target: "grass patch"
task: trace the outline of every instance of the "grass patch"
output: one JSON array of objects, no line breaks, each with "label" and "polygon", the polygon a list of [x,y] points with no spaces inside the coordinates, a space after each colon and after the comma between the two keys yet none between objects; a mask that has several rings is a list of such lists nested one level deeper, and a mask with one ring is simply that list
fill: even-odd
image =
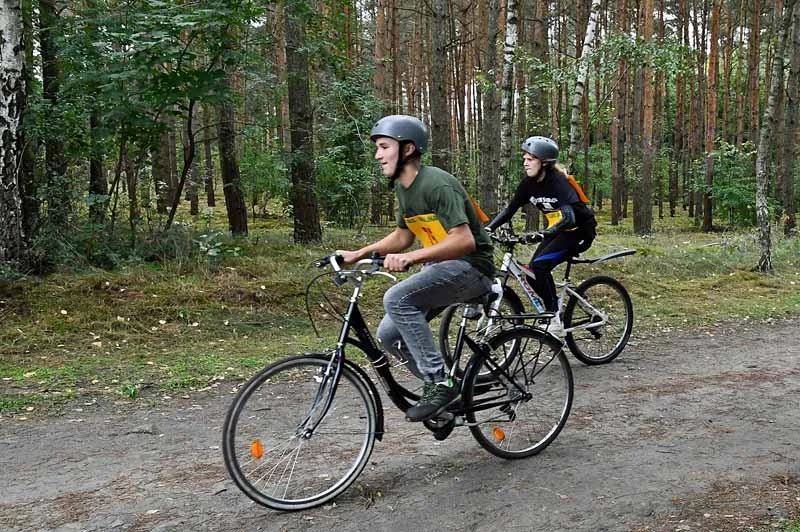
[{"label": "grass patch", "polygon": [[[238,251],[209,261],[204,257],[166,261],[154,267],[149,263],[128,263],[113,271],[93,270],[12,281],[0,286],[0,415],[26,415],[27,409],[56,411],[70,398],[97,397],[131,400],[206,389],[221,381],[246,379],[263,366],[283,356],[331,347],[335,341],[338,323],[335,312],[344,310],[349,292],[335,287],[325,276],[313,284],[309,293],[315,322],[321,327],[322,341],[316,337],[304,311],[307,285],[319,272],[309,265],[333,249],[352,249],[381,237],[389,229],[369,227],[360,233],[326,228],[322,246],[299,246],[291,243],[291,228],[270,223],[268,227],[255,226],[251,238],[235,242]],[[635,336],[664,334],[681,329],[712,326],[721,321],[766,319],[800,315],[800,243],[774,232],[774,274],[764,276],[751,271],[760,254],[752,232],[701,234],[684,218],[656,220],[657,232],[651,237],[634,236],[628,221],[614,228],[600,215],[599,237],[589,255],[596,256],[623,248],[635,248],[638,254],[595,267],[577,266],[571,275],[576,283],[598,272],[618,278],[628,289],[634,302]],[[390,283],[382,279],[367,284],[361,303],[363,312],[374,332],[382,313],[381,296]],[[519,249],[521,259],[527,260],[534,249]]]}]

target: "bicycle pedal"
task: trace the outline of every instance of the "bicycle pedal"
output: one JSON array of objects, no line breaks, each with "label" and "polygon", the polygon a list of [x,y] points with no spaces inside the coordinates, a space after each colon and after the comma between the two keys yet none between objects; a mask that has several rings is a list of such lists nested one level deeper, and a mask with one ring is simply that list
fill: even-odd
[{"label": "bicycle pedal", "polygon": [[446,439],[452,432],[454,430],[455,424],[454,422],[451,422],[439,429],[433,431],[434,438],[438,441],[442,441]]}]

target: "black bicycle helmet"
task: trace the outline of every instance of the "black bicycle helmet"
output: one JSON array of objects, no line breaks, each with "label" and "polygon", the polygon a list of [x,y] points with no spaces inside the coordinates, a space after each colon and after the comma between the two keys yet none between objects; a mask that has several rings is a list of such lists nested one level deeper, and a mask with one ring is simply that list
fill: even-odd
[{"label": "black bicycle helmet", "polygon": [[522,143],[521,148],[522,150],[539,159],[544,163],[553,163],[558,160],[559,152],[559,148],[556,142],[548,137],[538,136],[533,136],[528,138]]},{"label": "black bicycle helmet", "polygon": [[409,141],[414,143],[418,152],[421,154],[427,150],[428,142],[428,130],[422,121],[415,117],[404,115],[389,115],[378,120],[370,132],[370,138],[373,142],[380,137],[387,137],[392,138],[400,142]]}]

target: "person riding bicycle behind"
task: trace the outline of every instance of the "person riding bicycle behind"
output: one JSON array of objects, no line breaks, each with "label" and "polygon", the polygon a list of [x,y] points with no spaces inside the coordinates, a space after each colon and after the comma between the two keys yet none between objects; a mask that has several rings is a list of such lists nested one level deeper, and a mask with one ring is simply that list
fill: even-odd
[{"label": "person riding bicycle behind", "polygon": [[523,205],[530,202],[543,212],[548,225],[541,234],[542,240],[529,262],[529,270],[533,278],[533,287],[542,300],[546,311],[556,313],[547,330],[560,337],[565,333],[558,314],[558,298],[552,272],[557,265],[589,249],[596,235],[596,219],[580,186],[572,179],[567,176],[564,168],[558,164],[559,148],[554,140],[541,136],[531,136],[522,143],[524,176],[509,204],[496,215],[486,226],[487,230],[492,231],[510,220]]},{"label": "person riding bicycle behind", "polygon": [[[398,201],[396,228],[384,238],[355,251],[338,251],[346,265],[376,253],[385,257],[383,266],[391,271],[404,271],[414,264],[424,264],[422,270],[392,286],[384,295],[383,302],[386,313],[378,327],[377,337],[386,350],[408,361],[411,370],[425,381],[419,402],[405,413],[409,421],[421,421],[434,418],[460,398],[459,391],[448,375],[443,356],[439,351],[428,321],[449,305],[473,300],[490,291],[494,270],[492,244],[468,195],[459,181],[452,175],[439,168],[421,164],[421,157],[428,147],[428,130],[420,119],[405,115],[390,115],[380,119],[371,130],[370,138],[376,145],[375,157],[395,194]],[[406,252],[417,238],[423,246]]]}]

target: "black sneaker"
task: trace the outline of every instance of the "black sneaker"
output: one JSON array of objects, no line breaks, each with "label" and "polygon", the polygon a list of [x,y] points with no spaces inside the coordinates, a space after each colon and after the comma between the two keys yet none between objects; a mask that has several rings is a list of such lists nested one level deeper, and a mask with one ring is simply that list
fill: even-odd
[{"label": "black sneaker", "polygon": [[410,421],[423,421],[434,417],[444,411],[447,407],[460,399],[460,394],[458,389],[454,386],[449,386],[448,383],[433,383],[425,382],[423,388],[422,394],[418,403],[406,411],[406,418]]}]

